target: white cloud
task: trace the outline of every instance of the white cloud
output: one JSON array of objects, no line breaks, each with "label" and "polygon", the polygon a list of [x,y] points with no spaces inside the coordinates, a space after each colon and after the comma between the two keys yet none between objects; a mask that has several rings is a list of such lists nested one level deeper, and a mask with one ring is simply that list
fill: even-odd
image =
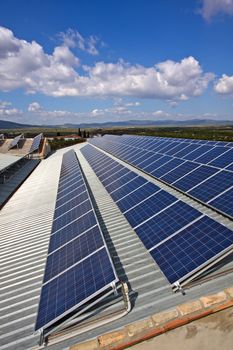
[{"label": "white cloud", "polygon": [[233,0],[202,0],[202,4],[201,13],[204,19],[208,21],[218,14],[222,14],[233,15]]},{"label": "white cloud", "polygon": [[214,87],[214,89],[217,93],[222,94],[233,94],[233,76],[230,76],[223,74],[221,78],[217,81]]},{"label": "white cloud", "polygon": [[30,112],[39,112],[43,110],[39,103],[38,102],[34,102],[30,104],[29,103],[28,110]]},{"label": "white cloud", "polygon": [[[51,55],[45,53],[42,47],[34,41],[30,43],[24,40],[17,39],[10,30],[0,27],[0,34],[5,33],[5,41],[4,48],[0,54],[0,90],[5,91],[9,91],[18,88],[23,88],[28,93],[42,93],[46,95],[58,97],[65,96],[79,96],[105,98],[106,97],[116,97],[120,98],[124,97],[145,98],[173,100],[186,100],[192,97],[201,95],[205,90],[210,82],[215,76],[211,73],[204,73],[198,61],[192,56],[184,58],[179,62],[168,60],[154,65],[148,68],[141,65],[133,65],[120,60],[116,63],[106,63],[102,61],[98,62],[93,66],[82,66],[84,73],[80,74],[78,70],[80,63],[78,58],[71,52],[72,42],[72,35],[64,38],[62,46],[56,47]],[[80,47],[86,43],[79,38],[79,43]]]},{"label": "white cloud", "polygon": [[16,117],[16,118],[22,115],[22,111],[16,108],[11,107],[11,103],[7,101],[0,101],[0,118],[3,119],[9,119],[9,117]]},{"label": "white cloud", "polygon": [[77,30],[69,29],[65,32],[60,32],[58,35],[64,44],[64,45],[68,47],[73,48],[77,47],[77,48],[90,54],[91,55],[98,55],[99,53],[97,46],[100,43],[102,46],[102,43],[98,37],[92,35],[86,38],[83,37]]},{"label": "white cloud", "polygon": [[112,121],[145,120],[161,121],[164,120],[179,120],[202,119],[228,120],[232,120],[232,115],[222,115],[207,113],[198,115],[171,113],[161,110],[144,111],[132,108],[131,109],[126,106],[116,106],[114,103],[112,107],[106,108],[96,108],[88,112],[75,112],[64,110],[47,110],[37,102],[33,102],[29,104],[27,111],[23,111],[16,108],[12,107],[10,102],[4,101],[0,101],[0,119],[13,121],[22,123],[40,125],[61,125],[67,123],[77,124],[84,123],[99,123]]}]

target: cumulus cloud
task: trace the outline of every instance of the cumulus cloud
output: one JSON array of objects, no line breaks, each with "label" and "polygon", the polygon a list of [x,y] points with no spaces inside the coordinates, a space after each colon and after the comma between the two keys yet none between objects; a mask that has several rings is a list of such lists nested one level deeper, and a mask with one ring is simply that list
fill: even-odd
[{"label": "cumulus cloud", "polygon": [[[16,88],[21,88],[25,89],[27,93],[42,93],[46,95],[58,97],[65,96],[80,96],[104,98],[107,97],[127,97],[160,99],[180,101],[186,100],[192,97],[201,95],[205,90],[210,82],[215,76],[211,73],[207,73],[203,72],[200,63],[192,56],[185,58],[178,62],[170,60],[158,63],[151,67],[145,67],[141,65],[134,65],[120,60],[115,63],[96,62],[94,66],[82,66],[82,73],[79,72],[80,60],[71,52],[72,42],[72,35],[65,37],[61,46],[55,47],[51,55],[45,53],[42,47],[34,41],[30,42],[16,38],[10,30],[0,26],[0,34],[5,33],[5,41],[4,48],[0,54],[0,90],[5,91],[9,91]],[[82,40],[79,38],[79,45],[82,46]]]},{"label": "cumulus cloud", "polygon": [[0,118],[3,119],[9,119],[9,117],[16,117],[16,118],[22,115],[22,111],[16,108],[11,107],[11,103],[7,101],[0,101]]},{"label": "cumulus cloud", "polygon": [[38,102],[34,102],[30,104],[29,103],[28,110],[30,112],[41,112],[43,110],[39,103]]},{"label": "cumulus cloud", "polygon": [[201,13],[204,19],[208,21],[218,14],[222,14],[233,15],[233,0],[202,0],[202,4]]},{"label": "cumulus cloud", "polygon": [[214,90],[218,93],[223,95],[232,94],[233,94],[233,76],[230,76],[223,74],[221,78],[216,82],[214,86]]}]

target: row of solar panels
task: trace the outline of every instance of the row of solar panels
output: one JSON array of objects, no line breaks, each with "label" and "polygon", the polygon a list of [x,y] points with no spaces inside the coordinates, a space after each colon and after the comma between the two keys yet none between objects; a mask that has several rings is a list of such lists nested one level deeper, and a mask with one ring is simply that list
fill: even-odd
[{"label": "row of solar panels", "polygon": [[204,269],[231,252],[233,248],[233,232],[229,229],[201,212],[192,207],[130,170],[102,152],[87,144],[81,151],[106,189],[118,206],[171,284],[176,288],[182,283],[194,277]]},{"label": "row of solar panels", "polygon": [[172,141],[175,139],[168,139],[140,137],[129,137],[119,136],[111,137],[107,135],[101,138],[94,138],[90,142],[99,147],[145,172],[192,197],[232,218],[233,216],[233,149],[227,146],[192,144],[184,141]]},{"label": "row of solar panels", "polygon": [[45,329],[75,309],[80,308],[87,307],[87,301],[91,304],[91,300],[96,299],[102,293],[112,289],[114,284],[118,282],[118,279],[99,225],[94,210],[76,155],[72,149],[63,155],[62,163],[52,228],[39,306],[37,319],[35,329]]},{"label": "row of solar panels", "polygon": [[[211,146],[215,145],[222,146],[226,146],[231,148],[233,147],[233,143],[231,142],[221,141],[217,141],[198,139],[191,139],[179,138],[163,137],[143,136],[143,138],[147,138],[149,140],[156,142],[159,140],[177,142],[186,142],[194,144],[205,145],[211,145]],[[121,136],[124,138],[131,138],[139,137],[136,135],[128,135],[126,134]],[[110,135],[106,134],[105,136],[111,138],[116,136],[117,137],[119,136],[115,135]]]},{"label": "row of solar panels", "polygon": [[[29,153],[31,153],[37,150],[38,149],[39,149],[40,144],[43,134],[41,133],[39,134],[33,138],[33,141],[31,146],[30,149]],[[22,138],[23,140],[23,134],[19,134],[21,135],[17,135],[11,142],[9,148],[10,149],[18,145],[19,142]]]}]

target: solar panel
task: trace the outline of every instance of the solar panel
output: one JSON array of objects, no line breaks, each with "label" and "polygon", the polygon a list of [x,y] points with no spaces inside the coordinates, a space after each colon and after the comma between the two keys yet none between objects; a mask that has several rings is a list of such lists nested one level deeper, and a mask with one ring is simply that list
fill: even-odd
[{"label": "solar panel", "polygon": [[48,327],[58,320],[62,317],[85,304],[88,299],[106,290],[106,286],[110,286],[112,282],[116,280],[115,273],[110,263],[109,265],[109,258],[106,249],[102,248],[96,252],[56,277],[52,279],[43,285],[37,319],[35,329],[40,329],[46,326]]},{"label": "solar panel", "polygon": [[201,156],[212,149],[212,147],[207,145],[202,145],[202,146],[195,150],[184,156],[183,157],[184,159],[189,160],[194,160]]},{"label": "solar panel", "polygon": [[208,203],[212,206],[216,208],[224,213],[226,213],[233,218],[233,188],[232,188],[220,195],[216,198],[213,199]]},{"label": "solar panel", "polygon": [[195,169],[199,167],[199,165],[195,163],[188,161],[187,161],[184,163],[162,176],[161,179],[170,184],[171,184],[179,179],[185,175],[186,175]]},{"label": "solar panel", "polygon": [[167,239],[176,232],[199,217],[201,216],[201,212],[191,207],[185,203],[181,201],[176,201],[175,203],[162,211],[162,212],[153,217],[149,220],[136,228],[135,230],[147,249],[151,249],[159,243]]},{"label": "solar panel", "polygon": [[[127,219],[133,228],[137,227],[139,225],[159,212],[173,203],[177,201],[177,198],[162,190],[159,191],[152,196],[143,201],[131,209],[125,212],[124,213]],[[140,190],[143,191],[143,189]]]},{"label": "solar panel", "polygon": [[196,144],[188,144],[190,145],[186,147],[182,150],[178,152],[177,152],[175,156],[179,158],[182,158],[189,154],[195,150],[196,150],[201,147],[200,145]]},{"label": "solar panel", "polygon": [[214,166],[221,168],[225,168],[226,167],[233,162],[233,149],[230,149],[225,153],[214,160],[210,163],[208,164]]},{"label": "solar panel", "polygon": [[39,134],[38,135],[34,137],[29,153],[31,153],[39,149],[40,143],[43,136],[43,134],[41,133]]},{"label": "solar panel", "polygon": [[16,146],[21,138],[23,137],[23,134],[21,134],[17,136],[11,141],[9,148],[10,149]]},{"label": "solar panel", "polygon": [[131,177],[133,178],[126,182],[122,185],[123,186],[117,188],[116,190],[111,192],[111,195],[114,200],[117,201],[126,196],[133,191],[134,191],[138,188],[146,184],[147,182],[146,180],[141,177]]},{"label": "solar panel", "polygon": [[[233,232],[223,225],[212,219],[162,190],[158,190],[154,195],[153,191],[144,193],[147,185],[142,183],[137,189],[137,183],[141,177],[139,175],[136,179],[132,180],[127,184],[120,187],[121,192],[118,197],[118,190],[112,192],[112,196],[145,246],[150,252],[152,256],[174,288],[177,288],[177,282],[182,283],[189,278],[193,277],[216,260],[220,259],[233,250]],[[167,182],[170,174],[170,180],[173,185],[186,191],[190,190],[191,195],[200,195],[201,191],[194,191],[203,187],[203,195],[210,205],[215,207],[224,212],[228,212],[228,215],[232,215],[233,202],[232,189],[226,190],[227,187],[232,186],[232,177],[230,171],[220,171],[216,168],[187,161],[165,174]],[[91,162],[87,153],[102,153],[99,151],[91,149],[91,146],[87,146],[88,152],[84,150],[84,154],[94,170],[93,160]],[[166,199],[162,198],[159,200],[161,193],[175,198],[175,202],[169,201],[166,204]],[[222,191],[222,194],[216,194]],[[204,186],[205,182],[208,186]],[[117,180],[115,184],[117,187]]]},{"label": "solar panel", "polygon": [[172,159],[164,165],[151,172],[152,175],[159,178],[161,177],[172,170],[173,170],[179,166],[180,165],[184,163],[184,161],[179,159],[175,159],[177,158],[173,159]]},{"label": "solar panel", "polygon": [[[202,201],[208,205],[208,201],[220,192],[223,187],[223,192],[232,185],[228,179],[228,184],[221,184],[217,190],[217,186],[213,186],[210,190],[212,177],[221,169],[225,168],[230,171],[233,171],[233,150],[229,148],[229,143],[223,142],[213,142],[206,140],[191,140],[162,138],[115,136],[112,140],[110,136],[107,138],[95,139],[93,142],[99,147],[126,161],[151,175],[196,198]],[[117,143],[118,151],[118,155],[113,151],[113,143]],[[135,154],[139,153],[142,149],[145,156],[136,157]],[[134,159],[128,157],[130,152],[131,156],[133,151]],[[124,157],[121,157],[120,150],[123,150]],[[200,185],[201,190],[199,193],[197,186]],[[210,166],[206,166],[207,162]],[[204,188],[205,184],[208,187]]]},{"label": "solar panel", "polygon": [[[104,291],[113,290],[114,284],[118,282],[118,279],[99,225],[94,210],[77,158],[73,150],[66,152],[63,156],[56,205],[51,233],[42,289],[35,330],[42,328],[44,330],[75,309],[79,308],[83,305],[91,307],[92,305]],[[76,176],[79,181],[74,181]]]},{"label": "solar panel", "polygon": [[89,230],[84,234],[77,237],[70,241],[60,249],[56,250],[48,255],[44,277],[44,282],[45,282],[56,276],[81,260],[103,246],[103,239],[99,231],[99,227],[96,225]]},{"label": "solar panel", "polygon": [[226,151],[227,153],[227,148],[219,146],[216,146],[209,151],[195,159],[195,162],[200,162],[198,163],[206,164],[212,161],[216,158],[225,153]]},{"label": "solar panel", "polygon": [[194,188],[190,192],[189,190],[189,194],[200,200],[204,202],[207,202],[212,199],[219,194],[229,188],[233,186],[233,174],[227,171],[223,170],[221,171]]},{"label": "solar panel", "polygon": [[168,156],[165,155],[165,156],[160,157],[160,155],[159,155],[159,159],[154,161],[155,162],[152,162],[147,166],[143,168],[146,172],[151,173],[158,168],[165,164],[171,160],[172,160],[172,157]]},{"label": "solar panel", "polygon": [[233,232],[224,226],[206,216],[204,216],[197,221],[175,235],[165,242],[162,243],[150,251],[153,257],[171,284],[175,284],[177,282],[181,282],[197,272],[202,266],[202,268],[227,251],[233,248]]},{"label": "solar panel", "polygon": [[149,182],[145,182],[141,185],[139,185],[135,182],[133,188],[129,186],[133,184],[132,183],[131,181],[130,183],[125,185],[126,189],[125,196],[124,196],[117,201],[117,203],[120,208],[122,212],[124,212],[135,206],[141,202],[145,200],[150,196],[153,195],[159,191],[161,191],[159,187]]},{"label": "solar panel", "polygon": [[211,176],[217,172],[219,171],[215,168],[210,167],[202,165],[201,166],[191,172],[185,176],[181,179],[172,184],[179,189],[180,189],[185,192],[189,190],[198,184]]}]

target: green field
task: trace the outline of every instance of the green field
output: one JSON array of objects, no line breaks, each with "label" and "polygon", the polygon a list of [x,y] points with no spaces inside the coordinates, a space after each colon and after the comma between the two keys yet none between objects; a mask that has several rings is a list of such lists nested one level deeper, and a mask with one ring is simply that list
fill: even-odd
[{"label": "green field", "polygon": [[[107,134],[113,134],[117,135],[128,134],[134,135],[153,136],[165,137],[186,138],[198,139],[217,140],[224,141],[228,142],[233,141],[233,126],[220,126],[216,127],[212,126],[205,126],[201,127],[120,127],[112,128],[84,129],[90,132],[90,137],[98,134],[102,135]],[[54,128],[31,128],[29,129],[16,129],[4,130],[4,134],[9,137],[13,137],[20,133],[24,133],[24,137],[33,137],[42,131],[44,135],[46,137],[66,136],[65,135],[75,134],[78,135],[78,128],[74,129]]]}]

